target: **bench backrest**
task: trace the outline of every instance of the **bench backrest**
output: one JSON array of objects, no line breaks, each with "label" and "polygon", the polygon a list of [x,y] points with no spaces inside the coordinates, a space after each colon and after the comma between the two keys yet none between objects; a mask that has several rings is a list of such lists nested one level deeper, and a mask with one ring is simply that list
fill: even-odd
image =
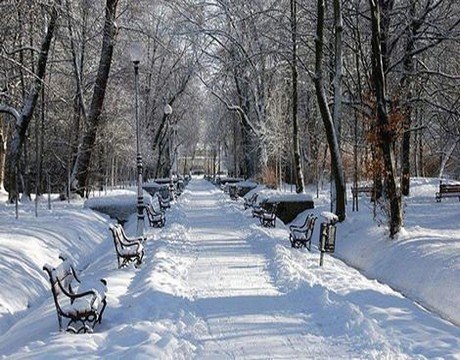
[{"label": "bench backrest", "polygon": [[147,208],[148,213],[153,216],[157,216],[163,214],[159,211],[156,211],[152,204],[150,203]]},{"label": "bench backrest", "polygon": [[[45,264],[43,268],[48,274],[51,286],[51,289],[56,307],[59,313],[64,313],[62,305],[68,305],[68,301],[73,293],[72,286],[73,281],[79,281],[77,277],[74,269],[70,261],[66,259],[60,258],[64,261],[60,265],[55,268],[48,264]],[[66,304],[61,304],[61,301],[66,301]]]},{"label": "bench backrest", "polygon": [[67,290],[71,288],[71,284],[75,278],[74,271],[72,266],[68,260],[64,260],[58,267],[54,268],[48,264],[44,265],[44,270],[46,270],[50,278],[50,281],[53,293],[59,295],[62,291],[59,285],[59,281],[63,288]]},{"label": "bench backrest", "polygon": [[446,193],[455,192],[460,192],[460,185],[458,184],[440,184],[440,192]]},{"label": "bench backrest", "polygon": [[309,231],[313,232],[313,231],[317,217],[312,214],[311,213],[309,217],[307,217],[307,222],[306,227],[307,231]]},{"label": "bench backrest", "polygon": [[126,247],[133,246],[133,244],[141,244],[143,243],[145,239],[144,237],[128,238],[128,237],[124,231],[123,227],[119,224],[110,224],[109,228],[112,232],[116,248],[119,253]]},{"label": "bench backrest", "polygon": [[304,223],[300,226],[296,226],[297,230],[303,231],[312,230],[314,227],[316,219],[317,219],[315,215],[314,217],[314,214],[309,214],[305,219]]},{"label": "bench backrest", "polygon": [[110,227],[109,227],[112,232],[115,246],[118,253],[120,253],[123,249],[123,240],[122,229],[121,225],[117,224],[112,225],[111,223]]}]

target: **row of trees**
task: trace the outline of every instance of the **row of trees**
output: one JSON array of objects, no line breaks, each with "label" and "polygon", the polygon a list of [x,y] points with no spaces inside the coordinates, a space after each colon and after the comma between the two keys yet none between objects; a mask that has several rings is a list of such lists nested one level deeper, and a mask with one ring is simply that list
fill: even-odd
[{"label": "row of trees", "polygon": [[[460,5],[452,0],[319,0],[315,3],[296,0],[269,1],[219,0],[122,1],[55,0],[46,2],[25,0],[1,4],[5,19],[0,26],[0,187],[4,182],[11,196],[17,183],[25,194],[43,191],[45,170],[50,174],[54,186],[64,193],[68,187],[83,194],[91,185],[126,180],[135,173],[134,110],[133,72],[128,50],[133,42],[140,43],[144,51],[140,66],[142,139],[146,178],[167,176],[172,165],[171,132],[177,128],[175,146],[192,158],[198,149],[209,149],[213,156],[227,159],[227,169],[234,175],[256,178],[276,186],[282,181],[296,182],[296,191],[303,192],[306,183],[318,183],[331,175],[335,190],[334,210],[342,221],[345,217],[345,181],[372,180],[388,212],[391,236],[402,227],[402,195],[409,195],[409,176],[456,174],[459,133],[458,120],[459,108],[458,73]],[[173,115],[167,116],[162,112],[166,103],[173,107]]]}]

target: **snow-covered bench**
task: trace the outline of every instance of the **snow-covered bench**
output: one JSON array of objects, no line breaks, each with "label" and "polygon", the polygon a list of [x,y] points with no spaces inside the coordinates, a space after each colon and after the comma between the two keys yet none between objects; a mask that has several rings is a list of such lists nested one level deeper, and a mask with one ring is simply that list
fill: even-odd
[{"label": "snow-covered bench", "polygon": [[121,268],[127,265],[132,261],[136,267],[140,265],[142,261],[144,254],[144,248],[143,244],[145,240],[145,237],[130,237],[126,236],[122,226],[119,224],[110,224],[109,228],[112,232],[114,243],[118,264],[118,268]]},{"label": "snow-covered bench", "polygon": [[254,208],[257,202],[258,194],[256,193],[254,193],[251,197],[247,198],[244,199],[244,208],[245,210],[249,208]]},{"label": "snow-covered bench", "polygon": [[232,184],[228,186],[228,191],[229,195],[232,200],[237,200],[239,196],[238,195],[238,190],[237,186]]},{"label": "snow-covered bench", "polygon": [[146,208],[146,210],[150,226],[160,228],[158,227],[163,227],[165,223],[165,215],[163,211],[158,211],[154,208],[152,204],[149,204]]},{"label": "snow-covered bench", "polygon": [[441,200],[444,196],[445,198],[450,197],[458,197],[460,202],[460,184],[443,184],[440,180],[439,191],[440,192],[436,192],[435,196],[437,202],[441,202]]},{"label": "snow-covered bench", "polygon": [[170,197],[167,198],[162,196],[163,195],[158,194],[157,196],[158,200],[161,210],[164,210],[170,208]]},{"label": "snow-covered bench", "polygon": [[275,227],[276,225],[276,210],[277,212],[278,203],[273,203],[268,209],[263,212],[260,218],[261,224],[265,227]]},{"label": "snow-covered bench", "polygon": [[372,186],[353,186],[351,189],[352,194],[353,198],[355,198],[361,193],[367,194],[368,195],[372,195],[374,192],[374,187]]},{"label": "snow-covered bench", "polygon": [[261,224],[265,227],[275,227],[276,225],[276,212],[278,205],[278,203],[271,203],[269,204],[263,203],[259,205],[261,206],[256,206],[254,207],[252,212],[252,216],[258,218]]},{"label": "snow-covered bench", "polygon": [[48,274],[58,317],[59,330],[62,331],[63,327],[62,322],[63,318],[69,319],[66,330],[73,333],[88,333],[92,332],[96,323],[101,323],[103,313],[106,306],[106,289],[107,282],[103,279],[96,283],[91,285],[81,283],[71,262],[65,256],[59,255],[62,263],[55,268],[49,264],[45,264],[43,268]]},{"label": "snow-covered bench", "polygon": [[297,248],[306,247],[310,252],[311,248],[311,239],[314,229],[315,223],[317,218],[313,214],[309,214],[306,218],[304,223],[300,225],[296,225],[294,224],[289,226],[290,232],[289,239],[293,248]]}]

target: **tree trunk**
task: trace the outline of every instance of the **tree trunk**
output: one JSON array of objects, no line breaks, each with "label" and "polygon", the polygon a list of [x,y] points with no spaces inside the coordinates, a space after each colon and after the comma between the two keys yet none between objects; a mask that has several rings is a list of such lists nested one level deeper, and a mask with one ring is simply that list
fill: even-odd
[{"label": "tree trunk", "polygon": [[411,22],[409,26],[405,48],[403,64],[404,73],[401,79],[400,84],[406,100],[403,105],[403,131],[401,149],[401,194],[408,197],[410,190],[410,154],[411,132],[410,130],[412,121],[412,104],[410,103],[412,96],[412,78],[414,71],[413,51],[415,47],[414,40],[414,33],[415,29],[414,25],[415,17],[415,0],[410,0],[410,10],[409,8]]},{"label": "tree trunk", "polygon": [[337,195],[335,213],[339,217],[339,221],[343,221],[346,217],[345,194],[345,182],[342,162],[336,131],[328,105],[326,95],[324,88],[324,84],[322,64],[323,55],[324,37],[323,33],[324,25],[324,0],[317,0],[317,18],[316,39],[315,50],[316,54],[315,63],[315,76],[314,80],[318,104],[323,122],[325,127],[327,139],[330,151],[332,168],[334,175],[334,181]]},{"label": "tree trunk", "polygon": [[[18,168],[19,161],[22,147],[25,140],[28,127],[33,115],[42,86],[43,80],[45,76],[49,50],[50,48],[58,17],[58,12],[53,6],[50,11],[50,18],[44,39],[41,45],[35,77],[27,96],[25,97],[23,105],[19,113],[16,111],[12,112],[11,109],[6,106],[3,107],[3,111],[11,114],[15,116],[16,120],[13,130],[9,152],[8,154],[10,173]],[[2,108],[0,105],[0,112],[2,112]]]},{"label": "tree trunk", "polygon": [[3,115],[4,114],[0,113],[0,193],[5,192],[4,186],[5,172],[6,148],[6,138],[4,135],[4,122]]},{"label": "tree trunk", "polygon": [[396,183],[394,151],[393,146],[395,139],[395,134],[393,130],[390,126],[386,103],[385,74],[384,74],[382,50],[381,46],[380,13],[380,7],[376,0],[369,0],[371,11],[372,35],[372,52],[373,74],[373,82],[377,106],[377,116],[378,144],[382,153],[384,168],[384,176],[386,188],[386,195],[390,203],[389,215],[390,227],[390,236],[393,238],[401,229],[403,222],[403,218],[401,208],[401,196],[397,188]]},{"label": "tree trunk", "polygon": [[297,60],[297,0],[291,0],[291,25],[292,47],[292,65],[291,63],[292,71],[292,117],[293,141],[294,163],[296,171],[296,193],[304,193],[304,181],[302,168],[301,164],[299,135],[298,122],[298,83]]},{"label": "tree trunk", "polygon": [[115,19],[118,0],[106,0],[106,9],[102,48],[100,58],[98,70],[87,120],[88,126],[81,141],[80,147],[73,169],[71,177],[72,189],[81,195],[84,194],[87,186],[88,178],[91,162],[91,157],[95,143],[106,90],[112,59],[116,35],[116,28]]}]

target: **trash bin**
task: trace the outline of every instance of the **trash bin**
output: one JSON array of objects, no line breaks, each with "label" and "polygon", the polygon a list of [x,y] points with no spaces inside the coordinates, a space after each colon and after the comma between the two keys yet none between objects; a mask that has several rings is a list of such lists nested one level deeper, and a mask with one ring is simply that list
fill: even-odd
[{"label": "trash bin", "polygon": [[335,251],[336,235],[336,224],[338,221],[338,217],[334,213],[328,212],[324,212],[320,215],[326,220],[321,223],[320,230],[319,249],[321,253],[320,260],[320,266],[322,266],[323,262],[324,253],[332,253]]},{"label": "trash bin", "polygon": [[335,223],[329,223],[323,222],[322,224],[321,222],[320,233],[320,251],[322,252],[333,253],[335,250],[336,232],[336,228]]}]

